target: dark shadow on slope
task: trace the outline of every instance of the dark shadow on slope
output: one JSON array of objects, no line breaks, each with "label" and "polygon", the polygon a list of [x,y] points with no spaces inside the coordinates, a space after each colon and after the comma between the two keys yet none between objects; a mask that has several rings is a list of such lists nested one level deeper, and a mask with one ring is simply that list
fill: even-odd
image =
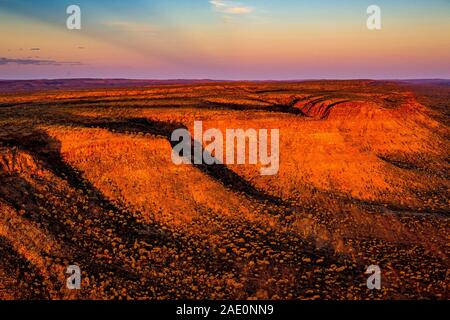
[{"label": "dark shadow on slope", "polygon": [[211,101],[205,102],[205,106],[208,108],[227,110],[244,111],[259,111],[274,112],[285,113],[303,116],[306,116],[302,111],[294,107],[295,103],[289,104],[275,104],[264,100],[256,99],[251,99],[260,102],[264,102],[265,106],[258,105],[242,104],[231,103],[209,102]]},{"label": "dark shadow on slope", "polygon": [[398,168],[408,170],[415,170],[419,169],[419,167],[413,163],[399,160],[394,160],[396,159],[389,158],[386,156],[378,155],[378,158],[383,161],[392,165]]},{"label": "dark shadow on slope", "polygon": [[[187,129],[183,124],[174,122],[164,122],[154,121],[143,118],[136,118],[134,119],[128,119],[120,121],[114,120],[106,120],[108,121],[97,120],[92,123],[85,121],[78,121],[73,124],[88,127],[98,127],[114,131],[120,133],[144,133],[162,137],[168,140],[173,148],[178,142],[171,142],[171,134],[177,129]],[[194,164],[194,152],[192,152],[192,157],[191,161],[192,165],[204,173],[236,192],[241,192],[259,201],[268,201],[273,204],[282,204],[283,200],[277,197],[268,194],[255,188],[247,181],[231,170],[224,164],[214,164],[210,165],[204,164]],[[192,140],[192,146],[199,145],[197,141]],[[206,151],[202,147],[202,152]]]}]

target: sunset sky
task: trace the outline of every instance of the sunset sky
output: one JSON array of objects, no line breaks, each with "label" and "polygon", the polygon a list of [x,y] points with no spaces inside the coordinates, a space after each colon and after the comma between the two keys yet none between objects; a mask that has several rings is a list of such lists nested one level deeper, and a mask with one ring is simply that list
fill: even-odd
[{"label": "sunset sky", "polygon": [[[119,0],[0,0],[0,79],[65,78],[91,77],[104,78],[168,79],[173,78],[248,79],[269,79],[378,78],[450,78],[450,0],[341,0],[314,1],[300,0],[131,0],[127,1]],[[82,15],[82,30],[68,30],[66,26],[66,7],[72,4],[80,5]],[[382,12],[382,30],[372,31],[366,28],[367,7],[372,4],[380,5]]]}]

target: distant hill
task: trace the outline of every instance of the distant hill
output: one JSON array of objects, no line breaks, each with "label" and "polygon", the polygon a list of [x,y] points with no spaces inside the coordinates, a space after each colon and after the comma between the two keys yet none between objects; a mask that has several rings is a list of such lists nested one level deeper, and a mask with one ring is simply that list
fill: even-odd
[{"label": "distant hill", "polygon": [[450,80],[448,79],[412,79],[410,80],[397,80],[400,82],[411,84],[416,84],[443,85],[450,85]]},{"label": "distant hill", "polygon": [[184,79],[162,80],[144,80],[122,79],[56,79],[48,80],[42,79],[44,80],[0,80],[0,92],[8,92],[44,90],[75,89],[109,88],[114,87],[141,86],[169,85],[178,84],[194,84],[214,82],[214,80],[202,79],[204,80],[188,80]]},{"label": "distant hill", "polygon": [[[199,79],[181,79],[159,80],[125,79],[107,79],[82,78],[78,79],[50,79],[28,80],[0,80],[0,92],[20,92],[35,91],[58,90],[74,90],[85,89],[131,87],[142,87],[164,85],[179,85],[200,84],[224,82],[233,82],[235,81],[223,80]],[[435,85],[446,86],[450,85],[450,80],[446,79],[407,79],[405,80],[389,80],[390,83],[394,82],[401,83],[408,85]],[[342,83],[349,83],[361,80],[307,80],[285,81],[278,81],[268,80],[266,81],[250,81],[256,83],[286,83],[284,82],[318,83],[325,82],[329,84],[335,81]],[[383,85],[387,82],[379,80],[372,84]],[[244,80],[236,82],[248,82]]]}]

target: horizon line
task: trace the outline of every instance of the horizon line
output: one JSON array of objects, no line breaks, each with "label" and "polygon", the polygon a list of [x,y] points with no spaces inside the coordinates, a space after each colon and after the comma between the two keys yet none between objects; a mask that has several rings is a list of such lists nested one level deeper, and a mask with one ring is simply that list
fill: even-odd
[{"label": "horizon line", "polygon": [[25,79],[27,78],[4,79],[0,78],[0,81],[57,81],[78,80],[82,80],[125,81],[203,81],[226,82],[269,82],[308,81],[418,81],[416,80],[425,81],[450,81],[450,78],[429,78],[427,77],[423,78],[419,77],[409,78],[332,78],[334,77],[326,78],[307,78],[285,79],[225,79],[203,78],[141,78],[105,77],[107,78],[99,77],[76,77],[72,78],[33,78]]}]

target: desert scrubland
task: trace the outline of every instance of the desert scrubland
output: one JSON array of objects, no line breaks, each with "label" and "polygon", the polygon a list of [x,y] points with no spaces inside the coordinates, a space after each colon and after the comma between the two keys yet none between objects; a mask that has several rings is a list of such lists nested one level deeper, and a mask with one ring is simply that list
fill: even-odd
[{"label": "desert scrubland", "polygon": [[[63,88],[40,90],[38,85],[30,90],[4,89],[0,96],[0,299],[394,299],[449,299],[450,233],[449,83],[406,83],[362,81],[262,82],[214,82],[102,88]],[[277,175],[261,176],[258,165],[176,165],[172,163],[170,135],[178,127],[192,128],[194,121],[203,121],[204,128],[280,129],[280,167]],[[364,272],[369,265],[379,265],[382,272],[382,290],[368,290]],[[66,289],[66,267],[74,264],[80,266],[82,273],[82,290]]]}]

